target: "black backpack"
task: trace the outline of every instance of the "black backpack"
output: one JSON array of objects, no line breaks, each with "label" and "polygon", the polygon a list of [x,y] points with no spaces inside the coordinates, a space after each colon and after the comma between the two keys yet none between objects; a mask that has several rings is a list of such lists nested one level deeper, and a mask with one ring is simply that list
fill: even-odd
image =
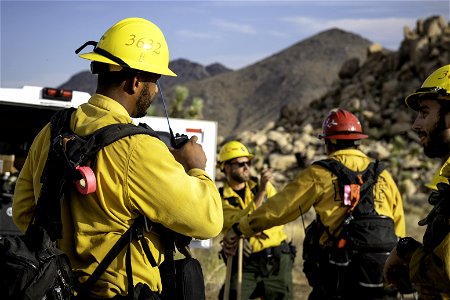
[{"label": "black backpack", "polygon": [[[385,261],[396,244],[398,239],[396,235],[394,222],[391,218],[380,215],[375,211],[373,187],[383,169],[382,165],[377,161],[373,162],[362,172],[354,172],[335,159],[327,159],[313,163],[325,168],[338,177],[337,188],[342,204],[348,208],[347,213],[341,224],[332,233],[325,227],[318,218],[307,227],[303,246],[304,270],[310,285],[331,297],[347,299],[352,299],[357,292],[369,295],[382,295],[389,291],[383,289],[383,268]],[[319,244],[319,239],[325,231],[328,237],[323,248]]]},{"label": "black backpack", "polygon": [[[96,154],[102,148],[126,136],[137,134],[146,134],[157,137],[159,135],[146,125],[137,126],[130,124],[115,124],[104,127],[87,137],[81,137],[73,133],[70,129],[70,121],[74,108],[58,111],[51,119],[51,144],[46,164],[41,177],[42,189],[34,214],[25,235],[3,238],[0,242],[0,299],[71,299],[76,291],[79,298],[83,298],[118,254],[126,247],[126,269],[129,287],[134,287],[133,283],[130,250],[130,244],[133,239],[139,240],[142,247],[153,268],[157,265],[144,238],[143,230],[150,227],[150,220],[142,216],[138,217],[133,224],[110,250],[94,272],[83,285],[79,283],[72,272],[69,260],[65,254],[56,247],[56,240],[62,238],[61,201],[69,187],[75,182],[80,183],[81,192],[90,192],[84,190],[87,179],[86,171],[80,172],[80,166],[84,171],[94,167]],[[169,263],[173,262],[175,240],[178,249],[185,249],[190,242],[190,238],[177,234],[166,228],[160,226],[165,237],[166,256]],[[186,258],[190,266],[193,266],[196,276],[203,276],[198,261],[192,258]],[[148,288],[143,288],[141,283],[135,287],[143,295],[152,293]],[[170,282],[166,284],[171,293],[175,293],[176,287],[175,283]],[[166,273],[175,273],[175,264],[164,269]],[[129,299],[134,299],[134,289],[130,288],[128,293]],[[185,252],[185,256],[190,254]]]}]

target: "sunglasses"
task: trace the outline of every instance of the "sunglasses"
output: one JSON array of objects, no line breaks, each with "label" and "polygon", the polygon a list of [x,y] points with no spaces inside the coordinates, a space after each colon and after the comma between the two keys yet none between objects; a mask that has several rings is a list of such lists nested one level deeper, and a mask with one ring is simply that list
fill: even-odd
[{"label": "sunglasses", "polygon": [[244,162],[239,162],[229,163],[230,165],[234,165],[239,167],[240,168],[244,167],[246,164],[249,168],[251,165],[251,161],[248,161]]}]

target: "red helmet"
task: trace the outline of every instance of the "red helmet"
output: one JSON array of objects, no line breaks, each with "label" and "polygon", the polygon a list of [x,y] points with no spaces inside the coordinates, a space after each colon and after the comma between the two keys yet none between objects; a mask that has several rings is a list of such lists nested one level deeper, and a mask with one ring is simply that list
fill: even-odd
[{"label": "red helmet", "polygon": [[348,140],[356,140],[363,139],[369,137],[363,133],[361,124],[355,115],[348,111],[341,108],[336,109],[331,111],[327,117],[324,121],[322,127],[322,132],[319,136],[319,138],[337,139]]}]

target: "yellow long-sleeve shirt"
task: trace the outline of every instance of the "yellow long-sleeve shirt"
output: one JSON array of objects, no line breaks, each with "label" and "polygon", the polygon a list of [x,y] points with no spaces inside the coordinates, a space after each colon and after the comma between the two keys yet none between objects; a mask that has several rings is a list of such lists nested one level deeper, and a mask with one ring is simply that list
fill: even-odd
[{"label": "yellow long-sleeve shirt", "polygon": [[[347,207],[343,206],[339,196],[336,192],[335,185],[337,181],[336,176],[324,168],[314,164],[301,172],[277,194],[267,200],[263,205],[250,215],[241,219],[239,227],[244,236],[251,236],[267,228],[293,221],[298,217],[313,207],[324,225],[332,232],[341,224],[347,211]],[[375,209],[379,214],[387,216],[393,219],[397,236],[403,237],[405,233],[405,224],[402,200],[396,184],[386,169],[380,175],[374,189],[374,195]],[[363,171],[370,164],[370,158],[360,151],[355,149],[346,149],[333,152],[329,157],[339,161],[353,171]],[[326,237],[325,233],[321,240],[322,244]]]},{"label": "yellow long-sleeve shirt", "polygon": [[[450,231],[446,235],[442,240],[432,251],[426,251],[423,246],[420,247],[414,252],[409,265],[411,280],[429,291],[423,291],[426,293],[430,292],[432,296],[422,295],[423,299],[436,299],[437,293],[443,300],[450,300]],[[440,183],[448,184],[450,177],[450,157],[437,171],[432,181],[428,186],[432,189],[437,190],[436,184]],[[447,216],[448,226],[450,226],[450,219],[448,219],[449,212],[447,212]],[[436,227],[434,230],[438,230]]]},{"label": "yellow long-sleeve shirt", "polygon": [[[201,239],[212,238],[219,234],[222,228],[223,218],[221,199],[215,184],[204,170],[193,169],[186,173],[182,165],[178,163],[163,142],[148,135],[134,135],[122,139],[106,147],[99,151],[94,172],[97,182],[97,192],[85,196],[73,191],[71,199],[63,203],[63,237],[58,246],[67,253],[75,272],[81,276],[82,281],[86,280],[114,244],[140,214],[179,233]],[[48,153],[50,137],[50,127],[48,124],[35,138],[16,185],[13,206],[13,219],[21,230],[25,231],[33,213],[41,189],[40,178]],[[72,116],[71,127],[76,134],[83,136],[91,134],[96,130],[110,124],[121,123],[133,123],[124,107],[114,100],[96,93],[87,103],[80,106]],[[127,277],[125,267],[124,250],[102,275],[94,287],[93,294],[98,297],[110,298],[118,294],[126,294]],[[146,283],[154,291],[162,291],[160,275],[158,268],[152,268],[138,242],[134,241],[131,247],[134,285],[139,282]],[[163,251],[159,236],[152,231],[144,235],[158,265],[164,260]]]},{"label": "yellow long-sleeve shirt", "polygon": [[[239,222],[240,219],[255,211],[256,207],[254,200],[254,195],[252,191],[257,184],[254,180],[246,181],[245,196],[243,200],[227,183],[224,183],[223,192],[223,199],[224,231],[228,230],[233,224]],[[268,248],[279,246],[287,237],[283,230],[283,226],[275,226],[265,230],[249,239],[249,243],[252,247],[254,254]],[[276,194],[276,190],[273,185],[269,182],[266,188],[267,197],[270,197]],[[236,201],[235,205],[230,203],[230,199]]]}]

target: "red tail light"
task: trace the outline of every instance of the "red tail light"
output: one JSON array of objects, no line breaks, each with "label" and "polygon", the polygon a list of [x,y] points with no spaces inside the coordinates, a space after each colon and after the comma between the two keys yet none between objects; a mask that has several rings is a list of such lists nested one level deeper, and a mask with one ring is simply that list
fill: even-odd
[{"label": "red tail light", "polygon": [[72,90],[68,90],[52,88],[43,88],[42,93],[42,98],[45,99],[58,100],[70,102],[72,99],[73,94]]}]

